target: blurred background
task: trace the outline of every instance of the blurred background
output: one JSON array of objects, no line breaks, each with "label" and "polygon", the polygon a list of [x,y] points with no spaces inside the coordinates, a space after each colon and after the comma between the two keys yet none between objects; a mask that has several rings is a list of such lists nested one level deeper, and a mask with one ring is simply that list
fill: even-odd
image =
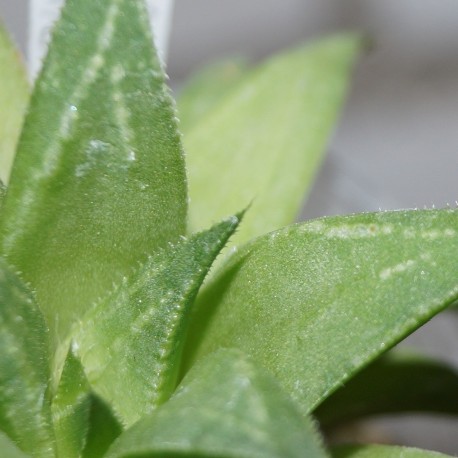
[{"label": "blurred background", "polygon": [[[330,33],[347,29],[362,30],[374,39],[374,49],[360,62],[346,107],[329,147],[329,154],[303,212],[302,218],[369,210],[456,205],[458,194],[458,6],[456,0],[286,0],[175,0],[169,46],[167,67],[172,86],[178,90],[188,76],[205,64],[227,56],[242,55],[256,61],[283,48]],[[369,422],[364,428],[392,441],[458,454],[458,419],[405,416]],[[420,348],[422,352],[449,362],[458,367],[458,313],[447,312],[437,317],[403,344]],[[25,51],[27,40],[27,16],[28,2],[24,0],[0,0],[0,13],[20,47]]]}]

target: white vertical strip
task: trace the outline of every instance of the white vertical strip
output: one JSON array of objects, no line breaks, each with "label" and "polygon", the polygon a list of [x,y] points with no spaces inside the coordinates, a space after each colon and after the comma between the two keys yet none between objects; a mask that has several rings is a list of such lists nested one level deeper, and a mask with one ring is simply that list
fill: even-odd
[{"label": "white vertical strip", "polygon": [[[29,0],[29,32],[28,53],[29,73],[31,80],[34,80],[41,67],[41,63],[45,54],[49,40],[50,33],[53,24],[59,16],[60,10],[65,0]],[[154,32],[154,39],[162,62],[165,62],[167,53],[168,43],[172,17],[173,0],[146,0]]]}]

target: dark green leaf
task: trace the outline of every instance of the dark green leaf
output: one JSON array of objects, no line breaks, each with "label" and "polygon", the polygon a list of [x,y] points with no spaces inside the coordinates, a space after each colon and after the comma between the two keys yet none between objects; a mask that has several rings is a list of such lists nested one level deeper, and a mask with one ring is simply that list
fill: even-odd
[{"label": "dark green leaf", "polygon": [[363,370],[323,402],[314,413],[319,420],[322,427],[328,428],[370,415],[406,412],[428,412],[452,414],[458,414],[458,373],[455,369],[444,364],[419,357],[401,353],[390,353]]},{"label": "dark green leaf", "polygon": [[436,452],[414,448],[396,446],[374,445],[359,445],[357,446],[343,446],[335,448],[332,454],[333,458],[446,458],[448,455]]},{"label": "dark green leaf", "polygon": [[458,298],[458,212],[453,210],[389,212],[326,218],[288,227],[260,238],[239,251],[206,289],[199,302],[198,313],[194,316],[191,338],[187,346],[191,350],[200,344],[196,356],[207,354],[221,347],[235,347],[243,350],[268,369],[281,381],[283,386],[302,406],[305,412],[312,410],[353,374]]},{"label": "dark green leaf", "polygon": [[33,284],[54,338],[58,342],[65,338],[72,322],[127,275],[151,253],[185,231],[186,207],[186,187],[184,163],[171,100],[158,59],[151,45],[148,16],[142,0],[68,0],[57,25],[43,71],[36,84],[3,209],[1,247],[11,263],[22,272],[25,279]]},{"label": "dark green leaf", "polygon": [[51,426],[51,413],[46,391],[48,386],[49,373],[48,338],[46,326],[43,317],[30,292],[18,277],[0,257],[0,429],[16,442],[22,450],[38,457],[53,457],[53,434]]},{"label": "dark green leaf", "polygon": [[85,447],[83,451],[82,458],[98,458],[104,455],[115,439],[121,434],[122,430],[121,424],[118,421],[114,416],[108,405],[98,397],[91,393],[91,406],[89,416],[89,428]]},{"label": "dark green leaf", "polygon": [[16,147],[23,121],[26,106],[29,96],[29,92],[26,71],[19,54],[6,32],[0,23],[0,121],[0,179],[6,183],[8,179],[12,162],[15,154]]},{"label": "dark green leaf", "polygon": [[110,449],[106,458],[184,456],[249,458],[326,457],[311,421],[302,416],[288,397],[284,395],[275,382],[268,374],[256,367],[237,351],[218,351],[192,369],[172,398],[151,415],[144,418],[120,436]]},{"label": "dark green leaf", "polygon": [[275,57],[248,74],[203,120],[187,132],[184,138],[189,176],[190,209],[189,222],[191,231],[207,226],[227,214],[231,214],[252,203],[252,207],[235,239],[239,243],[292,222],[300,209],[305,193],[310,187],[347,90],[349,75],[362,44],[361,38],[354,35],[343,35],[309,46],[302,47]]},{"label": "dark green leaf", "polygon": [[176,387],[178,371],[187,327],[190,308],[201,284],[214,260],[238,225],[239,218],[233,217],[209,229],[152,256],[133,279],[127,280],[110,296],[99,304],[84,317],[76,334],[74,347],[80,356],[89,380],[99,394],[111,404],[126,424],[130,425],[144,414],[150,412],[169,397]]},{"label": "dark green leaf", "polygon": [[240,59],[233,59],[220,62],[208,66],[194,75],[184,88],[180,90],[179,96],[177,102],[180,122],[179,126],[185,137],[192,127],[203,121],[206,115],[212,111],[224,97],[228,95],[241,80],[246,71],[244,61]]}]

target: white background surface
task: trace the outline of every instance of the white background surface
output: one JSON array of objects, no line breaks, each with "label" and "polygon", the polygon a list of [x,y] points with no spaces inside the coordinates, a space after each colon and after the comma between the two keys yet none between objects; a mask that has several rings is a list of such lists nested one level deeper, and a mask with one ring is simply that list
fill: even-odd
[{"label": "white background surface", "polygon": [[[256,59],[294,43],[330,32],[350,28],[366,31],[374,38],[375,48],[361,63],[355,77],[352,94],[330,146],[331,151],[304,212],[304,217],[357,211],[414,207],[454,205],[458,195],[458,1],[452,0],[266,0],[176,0],[170,48],[168,69],[172,84],[177,85],[192,71],[204,63],[225,55],[244,54]],[[384,427],[390,437],[412,444],[458,454],[457,421],[432,424],[423,420],[395,420]],[[458,315],[443,314],[410,340],[423,348],[425,352],[453,362],[458,366]],[[22,46],[26,41],[25,17],[27,4],[25,0],[0,0],[0,11]]]}]

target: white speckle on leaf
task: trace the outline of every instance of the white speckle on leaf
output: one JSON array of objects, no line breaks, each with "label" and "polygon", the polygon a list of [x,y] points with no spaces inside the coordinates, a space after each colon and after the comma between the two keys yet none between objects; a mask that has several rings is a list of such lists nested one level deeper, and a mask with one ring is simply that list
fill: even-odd
[{"label": "white speckle on leaf", "polygon": [[379,275],[379,278],[384,281],[396,274],[401,273],[413,267],[416,263],[414,260],[408,260],[406,261],[398,264],[392,267],[387,268],[382,270]]}]

